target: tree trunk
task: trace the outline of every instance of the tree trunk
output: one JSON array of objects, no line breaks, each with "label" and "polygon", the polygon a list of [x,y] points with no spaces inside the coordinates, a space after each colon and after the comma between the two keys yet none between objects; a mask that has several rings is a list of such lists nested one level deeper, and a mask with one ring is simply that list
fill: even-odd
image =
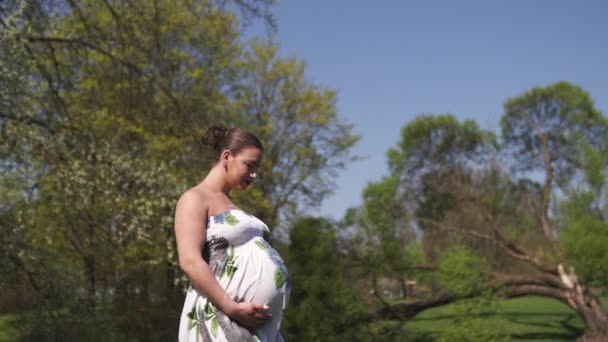
[{"label": "tree trunk", "polygon": [[552,274],[548,273],[531,275],[515,275],[495,274],[495,278],[508,287],[505,292],[506,297],[511,298],[535,295],[550,297],[565,303],[578,313],[581,318],[584,322],[586,327],[586,333],[578,340],[585,341],[608,341],[608,315],[603,309],[599,300],[588,288],[579,284],[577,280],[577,275],[571,267],[569,274],[566,272],[561,264],[557,267],[557,274]]},{"label": "tree trunk", "polygon": [[576,341],[608,341],[608,315],[603,310],[601,304],[595,295],[594,295],[586,288],[579,287],[577,291],[571,291],[568,295],[568,299],[570,306],[576,310],[584,321],[586,326],[586,333]]},{"label": "tree trunk", "polygon": [[87,295],[85,307],[85,311],[89,314],[94,314],[96,305],[96,287],[95,264],[95,257],[92,253],[91,255],[86,256],[84,261],[85,265],[85,272],[87,280],[87,284],[86,288]]},{"label": "tree trunk", "polygon": [[604,311],[597,297],[590,292],[587,288],[579,286],[569,289],[555,289],[545,288],[535,285],[524,285],[509,289],[507,292],[507,297],[512,298],[533,295],[538,295],[553,298],[561,301],[565,303],[578,313],[581,318],[585,323],[586,333],[576,341],[608,341],[608,315]]},{"label": "tree trunk", "polygon": [[566,292],[566,301],[580,316],[584,320],[586,327],[586,333],[577,340],[582,341],[608,341],[608,315],[603,309],[600,302],[597,297],[593,294],[589,288],[580,285],[573,267],[568,274],[560,263],[558,267],[558,273],[562,282],[568,289]]}]

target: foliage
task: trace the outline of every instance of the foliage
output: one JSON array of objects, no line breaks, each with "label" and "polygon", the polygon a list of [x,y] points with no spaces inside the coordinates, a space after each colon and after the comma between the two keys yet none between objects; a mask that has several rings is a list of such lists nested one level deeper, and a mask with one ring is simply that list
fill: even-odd
[{"label": "foliage", "polygon": [[288,251],[289,256],[287,265],[291,276],[292,288],[289,305],[286,313],[284,330],[286,339],[291,340],[324,341],[341,341],[346,339],[351,340],[357,337],[357,331],[356,326],[345,326],[363,312],[363,305],[357,298],[355,289],[350,286],[352,282],[351,275],[337,249],[336,239],[333,224],[326,219],[316,218],[302,218],[295,222],[290,233],[290,243]]},{"label": "foliage", "polygon": [[[597,268],[606,263],[605,256],[606,200],[605,175],[608,127],[605,118],[596,110],[588,93],[581,88],[564,81],[541,88],[535,88],[505,103],[505,113],[501,121],[502,139],[498,141],[492,133],[480,130],[475,122],[467,121],[460,123],[450,115],[422,115],[403,127],[401,138],[396,147],[388,150],[390,174],[377,184],[388,184],[387,179],[397,180],[393,184],[382,189],[377,185],[370,186],[363,195],[364,203],[359,212],[375,212],[364,220],[353,221],[353,210],[348,218],[357,228],[357,234],[367,236],[377,247],[365,255],[376,256],[371,264],[388,277],[399,278],[401,269],[385,267],[394,260],[382,261],[383,231],[393,233],[399,224],[386,218],[400,215],[422,231],[422,244],[428,260],[435,265],[438,272],[431,273],[430,282],[432,298],[410,304],[395,304],[381,310],[383,317],[408,316],[410,312],[472,296],[491,294],[513,297],[529,295],[543,295],[564,301],[577,310],[587,325],[589,335],[606,336],[608,317],[587,285],[606,285],[605,273]],[[479,322],[463,320],[445,334],[445,339],[475,338],[470,332]],[[377,274],[371,266],[369,287],[375,291]],[[503,338],[489,330],[484,330],[490,335],[476,336],[481,339]],[[392,245],[392,252],[404,245],[386,239],[386,246]],[[389,227],[373,230],[374,219],[378,219],[378,227]],[[370,248],[364,244],[359,250],[369,252]],[[391,308],[400,314],[387,314]],[[452,296],[441,297],[446,292]]]},{"label": "foliage", "polygon": [[479,293],[486,288],[491,277],[489,265],[481,258],[472,254],[465,248],[459,246],[455,246],[441,254],[438,263],[439,281],[443,289],[459,296],[466,297]]},{"label": "foliage", "polygon": [[468,161],[474,162],[492,152],[496,144],[496,137],[492,132],[482,131],[474,121],[468,119],[462,123],[458,122],[452,114],[436,115],[421,115],[403,127],[401,131],[401,138],[397,148],[391,148],[388,152],[388,164],[392,174],[400,174],[405,173],[411,175],[434,171],[438,165],[448,165],[452,167]]},{"label": "foliage", "polygon": [[[273,226],[279,226],[300,210],[300,203],[319,203],[331,190],[331,177],[350,160],[349,151],[358,138],[351,134],[351,126],[338,119],[335,107],[336,93],[306,80],[304,62],[279,57],[275,45],[261,42],[243,43],[241,31],[249,20],[261,18],[272,27],[271,0],[207,1],[38,1],[0,2],[0,72],[0,169],[1,173],[0,241],[5,247],[0,254],[0,278],[18,280],[8,295],[23,287],[33,294],[19,309],[35,309],[33,314],[22,316],[30,322],[45,321],[44,325],[28,331],[31,338],[68,339],[79,334],[108,340],[136,337],[148,340],[166,340],[175,335],[185,277],[177,268],[172,223],[174,201],[181,192],[198,182],[209,165],[197,137],[207,125],[249,126],[260,133],[270,157],[261,168],[269,173],[256,187],[237,197],[238,203]],[[263,103],[273,109],[266,124],[258,122],[256,91],[274,85],[281,91],[264,94]],[[297,139],[312,140],[308,147],[296,144]]]},{"label": "foliage", "polygon": [[558,182],[566,182],[579,166],[573,156],[581,152],[581,142],[585,142],[595,145],[598,136],[605,128],[597,124],[603,121],[601,113],[595,109],[593,101],[589,95],[584,89],[566,82],[559,82],[549,86],[534,88],[515,98],[509,99],[505,104],[505,113],[501,120],[502,134],[504,141],[502,147],[512,153],[515,167],[519,170],[528,171],[541,169],[545,170],[549,163],[553,168]]},{"label": "foliage", "polygon": [[608,271],[605,266],[608,262],[608,223],[599,210],[593,206],[594,195],[590,193],[582,193],[578,194],[574,194],[566,201],[562,202],[562,209],[564,222],[563,224],[564,228],[560,235],[561,244],[566,255],[570,258],[582,281],[594,286],[606,286],[608,283]]},{"label": "foliage", "polygon": [[242,65],[243,72],[235,93],[236,100],[235,107],[243,124],[253,129],[261,138],[265,145],[264,159],[260,171],[259,179],[254,189],[256,195],[251,197],[259,204],[258,198],[263,198],[264,209],[257,214],[271,225],[281,222],[287,224],[304,210],[318,206],[334,189],[334,180],[338,170],[343,169],[347,163],[356,159],[350,154],[350,150],[359,139],[352,131],[352,125],[342,122],[337,115],[337,92],[317,85],[307,80],[305,76],[305,63],[297,58],[281,58],[278,53],[279,49],[277,45],[254,39],[247,47]]},{"label": "foliage", "polygon": [[505,329],[505,322],[500,317],[498,310],[496,301],[489,295],[485,295],[469,300],[452,307],[453,319],[453,323],[439,335],[437,340],[442,342],[455,341],[465,341],[472,342],[477,341],[481,342],[490,341],[510,341],[509,337]]}]

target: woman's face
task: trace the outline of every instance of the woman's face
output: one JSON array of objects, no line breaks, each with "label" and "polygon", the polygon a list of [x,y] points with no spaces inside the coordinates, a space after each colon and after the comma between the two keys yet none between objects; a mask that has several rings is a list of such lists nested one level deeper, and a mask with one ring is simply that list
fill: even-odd
[{"label": "woman's face", "polygon": [[228,182],[232,188],[240,190],[246,189],[257,177],[257,170],[260,165],[262,156],[262,151],[254,147],[243,148],[239,153],[234,155],[227,151],[226,161]]}]

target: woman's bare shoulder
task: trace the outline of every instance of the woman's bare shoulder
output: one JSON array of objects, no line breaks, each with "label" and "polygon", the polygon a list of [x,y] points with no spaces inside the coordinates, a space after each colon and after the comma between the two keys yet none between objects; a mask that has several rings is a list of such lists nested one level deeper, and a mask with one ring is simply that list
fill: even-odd
[{"label": "woman's bare shoulder", "polygon": [[182,194],[179,199],[177,203],[177,208],[182,208],[188,210],[188,211],[195,210],[201,214],[206,214],[208,207],[210,193],[202,187],[193,187]]}]

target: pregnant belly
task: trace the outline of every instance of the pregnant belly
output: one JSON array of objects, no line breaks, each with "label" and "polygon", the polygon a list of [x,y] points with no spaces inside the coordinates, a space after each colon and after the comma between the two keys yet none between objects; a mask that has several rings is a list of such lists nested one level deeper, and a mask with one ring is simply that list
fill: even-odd
[{"label": "pregnant belly", "polygon": [[271,307],[271,311],[275,314],[275,310],[282,310],[285,306],[287,298],[288,290],[286,285],[288,278],[283,262],[277,252],[272,249],[262,238],[254,238],[248,242],[234,248],[234,265],[236,268],[231,278],[226,282],[225,287],[228,294],[232,297],[237,297],[238,299],[259,304],[267,304]]}]

